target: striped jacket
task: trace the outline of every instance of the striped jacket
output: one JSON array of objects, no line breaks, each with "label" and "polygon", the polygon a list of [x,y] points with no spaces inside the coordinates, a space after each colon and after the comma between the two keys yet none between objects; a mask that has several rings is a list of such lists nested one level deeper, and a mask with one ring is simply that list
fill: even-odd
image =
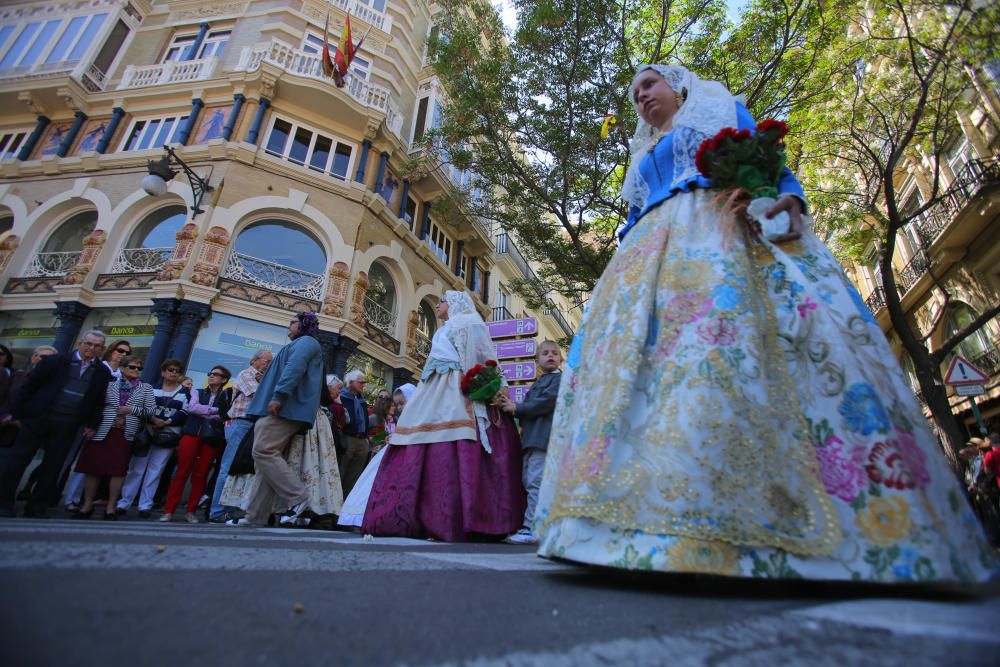
[{"label": "striped jacket", "polygon": [[[125,439],[131,442],[141,426],[145,423],[145,419],[153,414],[156,405],[152,386],[144,382],[140,382],[128,399],[126,405],[131,406],[132,413],[125,416]],[[119,381],[113,379],[108,385],[100,426],[91,441],[100,441],[105,438],[114,424],[120,404],[119,391]]]}]

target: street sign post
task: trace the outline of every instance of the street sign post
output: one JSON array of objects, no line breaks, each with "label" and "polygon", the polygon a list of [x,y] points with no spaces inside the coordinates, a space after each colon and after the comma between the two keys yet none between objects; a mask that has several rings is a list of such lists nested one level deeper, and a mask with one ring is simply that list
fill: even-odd
[{"label": "street sign post", "polygon": [[966,359],[960,355],[956,355],[952,360],[945,375],[944,383],[952,386],[965,385],[986,384],[989,380],[989,376]]},{"label": "street sign post", "polygon": [[974,396],[985,394],[985,385],[989,380],[989,376],[959,354],[954,356],[945,375],[944,383],[953,386],[957,394],[968,397],[971,409],[981,435],[986,436],[987,430]]}]

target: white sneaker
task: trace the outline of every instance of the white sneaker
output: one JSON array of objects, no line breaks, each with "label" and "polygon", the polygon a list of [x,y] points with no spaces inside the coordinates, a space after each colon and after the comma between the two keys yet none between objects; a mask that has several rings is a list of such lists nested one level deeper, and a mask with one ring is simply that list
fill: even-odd
[{"label": "white sneaker", "polygon": [[253,527],[254,525],[248,518],[244,517],[237,519],[231,519],[225,522],[225,525],[229,526],[238,527]]},{"label": "white sneaker", "polygon": [[188,511],[185,515],[185,520],[187,523],[196,524],[200,522],[196,515]]},{"label": "white sneaker", "polygon": [[172,514],[165,514],[159,518],[160,523],[161,522],[168,522],[172,521]]},{"label": "white sneaker", "polygon": [[305,513],[310,511],[309,503],[308,498],[295,505],[290,508],[288,516],[294,519],[301,517]]},{"label": "white sneaker", "polygon": [[522,529],[517,532],[507,537],[503,542],[510,544],[533,545],[538,543],[538,539],[528,529]]}]

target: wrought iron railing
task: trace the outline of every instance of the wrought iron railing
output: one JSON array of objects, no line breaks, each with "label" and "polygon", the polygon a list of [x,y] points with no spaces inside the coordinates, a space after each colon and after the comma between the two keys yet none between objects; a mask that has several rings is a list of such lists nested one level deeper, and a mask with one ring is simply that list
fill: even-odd
[{"label": "wrought iron railing", "polygon": [[324,285],[324,276],[247,255],[233,252],[221,277],[238,282],[314,300],[321,301]]},{"label": "wrought iron railing", "polygon": [[871,312],[875,314],[880,310],[886,307],[885,294],[883,288],[877,286],[865,300],[866,305]]},{"label": "wrought iron railing", "polygon": [[560,310],[554,306],[551,306],[543,311],[544,315],[551,317],[556,320],[557,323],[563,331],[566,336],[573,336],[575,332],[574,330],[562,314]]},{"label": "wrought iron railing", "polygon": [[83,251],[68,251],[64,252],[45,252],[39,253],[33,257],[24,277],[60,277],[66,275],[71,268],[79,261]]},{"label": "wrought iron railing", "polygon": [[530,279],[536,279],[535,272],[531,269],[523,255],[521,254],[516,245],[506,232],[498,234],[495,244],[497,254],[505,254],[509,256],[522,275]]},{"label": "wrought iron railing", "polygon": [[431,345],[431,338],[425,333],[418,329],[415,333],[415,349],[414,351],[416,355],[425,359],[429,356]]},{"label": "wrought iron railing", "polygon": [[983,186],[1000,184],[1000,159],[982,160],[976,159],[966,163],[956,176],[946,195],[914,220],[919,236],[925,248],[930,246],[934,241]]},{"label": "wrought iron railing", "polygon": [[930,269],[931,262],[927,255],[920,251],[913,256],[899,272],[898,288],[904,294]]},{"label": "wrought iron railing", "polygon": [[510,312],[505,306],[497,306],[492,308],[491,321],[501,321],[505,320],[514,319],[514,317]]},{"label": "wrought iron railing", "polygon": [[165,247],[161,248],[131,248],[123,249],[110,268],[109,273],[114,274],[137,273],[153,273],[159,271],[170,258],[173,251],[173,247]]},{"label": "wrought iron railing", "polygon": [[1000,372],[1000,353],[995,349],[990,349],[969,359],[971,363],[986,374],[992,376]]},{"label": "wrought iron railing", "polygon": [[369,324],[391,336],[395,337],[396,317],[392,312],[370,298],[366,296],[364,300],[364,309],[366,320]]}]

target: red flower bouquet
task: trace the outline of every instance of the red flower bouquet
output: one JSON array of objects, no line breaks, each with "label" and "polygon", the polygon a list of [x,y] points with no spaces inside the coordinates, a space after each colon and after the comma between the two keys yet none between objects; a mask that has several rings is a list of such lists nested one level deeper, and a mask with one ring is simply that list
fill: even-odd
[{"label": "red flower bouquet", "polygon": [[472,400],[485,402],[491,400],[501,388],[501,373],[495,360],[487,360],[484,365],[477,364],[464,375],[461,381],[461,391]]},{"label": "red flower bouquet", "polygon": [[783,139],[787,132],[787,124],[773,119],[765,119],[758,124],[755,132],[726,127],[715,136],[702,142],[695,156],[697,169],[704,175],[712,180],[714,185],[726,191],[725,196],[729,202],[738,202],[736,207],[758,223],[764,236],[770,239],[780,237],[788,232],[790,220],[786,211],[768,219],[763,214],[773,206],[778,195],[778,187],[786,162],[786,153]]}]

